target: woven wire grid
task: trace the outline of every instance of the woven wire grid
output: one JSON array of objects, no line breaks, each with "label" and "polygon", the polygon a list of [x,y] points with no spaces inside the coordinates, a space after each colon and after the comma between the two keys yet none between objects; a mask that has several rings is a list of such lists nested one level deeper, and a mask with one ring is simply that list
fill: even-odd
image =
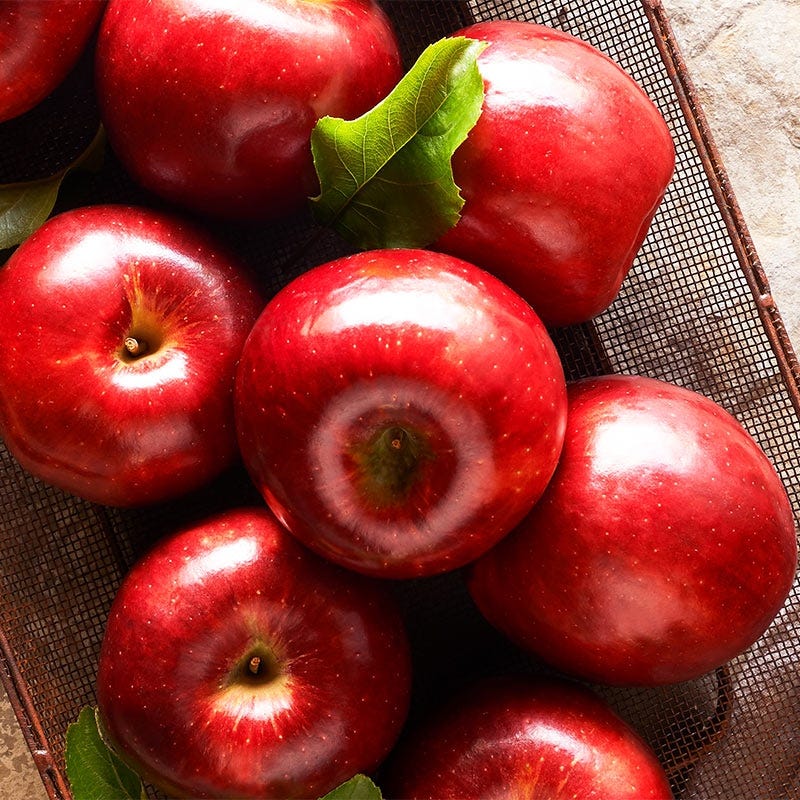
[{"label": "woven wire grid", "polygon": [[[703,392],[734,413],[771,457],[787,487],[795,509],[800,508],[800,465],[796,451],[800,423],[756,303],[746,271],[734,246],[644,7],[636,0],[588,0],[584,2],[392,0],[384,4],[398,31],[407,67],[426,44],[476,20],[517,19],[555,26],[586,40],[622,64],[658,105],[672,131],[677,150],[676,173],[621,293],[609,310],[590,323],[553,332],[570,379],[610,371],[661,378]],[[96,661],[108,607],[126,570],[160,536],[188,520],[230,504],[259,501],[241,468],[236,467],[202,492],[176,503],[134,511],[103,509],[68,496],[24,474],[4,450],[0,455],[0,623],[32,704],[26,711],[40,723],[45,739],[35,745],[63,770],[64,733],[83,705],[93,702]],[[702,680],[658,689],[596,689],[651,742],[669,773],[680,798],[789,798],[800,790],[798,635],[798,588],[765,636],[744,655]],[[429,699],[464,675],[495,671],[538,670],[542,667],[504,642],[474,611],[456,575],[398,585],[423,678],[417,678],[414,714],[423,714]],[[91,60],[87,55],[60,90],[26,118],[0,126],[0,180],[8,181],[48,174],[72,160],[92,137],[98,121],[91,91]],[[347,252],[335,235],[310,236],[310,220],[303,214],[268,227],[204,224],[259,273],[268,296],[306,267]],[[162,203],[136,187],[110,153],[101,172],[66,185],[56,210],[99,202]]]}]

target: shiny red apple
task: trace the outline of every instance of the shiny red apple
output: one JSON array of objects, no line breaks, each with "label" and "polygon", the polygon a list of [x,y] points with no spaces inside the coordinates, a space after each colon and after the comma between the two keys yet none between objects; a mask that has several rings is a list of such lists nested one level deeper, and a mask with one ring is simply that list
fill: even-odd
[{"label": "shiny red apple", "polygon": [[0,4],[0,122],[14,118],[30,110],[57,88],[71,70],[86,47],[105,8],[105,0],[3,0]]},{"label": "shiny red apple", "polygon": [[110,0],[99,34],[96,63],[98,99],[111,144],[132,176],[147,188],[177,204],[214,216],[241,218],[273,217],[297,211],[317,189],[310,148],[310,133],[318,119],[327,114],[351,119],[370,109],[392,89],[402,74],[397,42],[387,17],[374,0]]},{"label": "shiny red apple", "polygon": [[565,427],[566,397],[563,371],[553,344],[540,320],[521,298],[488,273],[448,255],[418,250],[367,251],[316,267],[293,281],[268,304],[245,344],[236,380],[236,421],[242,458],[258,488],[281,521],[305,544],[336,563],[372,575],[399,578],[434,574],[462,566],[494,544],[519,521],[539,497],[555,468]]},{"label": "shiny red apple", "polygon": [[558,680],[516,678],[486,679],[455,696],[416,731],[411,730],[394,755],[385,783],[385,797],[395,800],[519,800],[525,798],[599,800],[671,800],[672,795],[667,777],[652,750],[632,727],[617,716],[606,703],[585,687]]},{"label": "shiny red apple", "polygon": [[635,375],[586,379],[570,385],[567,435],[559,466],[544,496],[518,529],[474,565],[468,584],[483,614],[510,638],[560,669],[600,683],[650,685],[671,683],[699,677],[741,653],[759,638],[782,607],[795,577],[797,552],[793,514],[784,486],[769,459],[735,418],[708,397],[675,385]]},{"label": "shiny red apple", "polygon": [[401,618],[381,586],[335,567],[306,550],[289,535],[266,509],[234,509],[192,525],[160,541],[127,575],[111,608],[99,658],[97,698],[102,728],[110,743],[138,773],[173,796],[200,798],[257,798],[263,800],[319,797],[356,773],[372,771],[392,747],[407,713],[410,679],[410,656]]},{"label": "shiny red apple", "polygon": [[0,436],[23,467],[41,479],[84,498],[108,505],[132,506],[171,498],[200,486],[226,468],[237,457],[232,398],[235,367],[245,339],[263,304],[249,274],[207,238],[174,218],[143,209],[109,205],[67,211],[49,220],[15,251],[0,273]]},{"label": "shiny red apple", "polygon": [[470,26],[458,34],[489,43],[477,61],[486,88],[481,117],[453,158],[454,176],[465,200],[461,219],[435,246],[492,271],[528,300],[546,324],[556,326],[585,321],[603,311],[613,301],[640,247],[674,170],[674,148],[669,129],[655,105],[640,87],[618,64],[585,42],[556,29],[518,21],[491,21]]}]

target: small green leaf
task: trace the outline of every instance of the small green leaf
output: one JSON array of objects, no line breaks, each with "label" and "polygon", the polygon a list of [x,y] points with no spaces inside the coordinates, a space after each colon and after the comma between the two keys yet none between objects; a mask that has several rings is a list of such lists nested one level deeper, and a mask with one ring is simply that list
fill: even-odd
[{"label": "small green leaf", "polygon": [[367,113],[352,122],[327,116],[319,120],[311,136],[311,146],[321,191],[312,201],[313,214],[318,223],[334,228],[345,240],[363,249],[387,247],[423,247],[432,243],[457,222],[464,202],[453,179],[452,156],[477,121],[484,98],[483,82],[477,66],[477,57],[487,44],[464,37],[449,37],[430,45],[389,95]]},{"label": "small green leaf", "polygon": [[325,795],[319,800],[382,800],[382,794],[380,790],[371,779],[364,775],[359,774],[349,780]]},{"label": "small green leaf", "polygon": [[74,800],[143,800],[146,796],[141,779],[110,750],[101,737],[96,709],[86,706],[80,713],[78,720],[67,728],[65,757],[66,769]]},{"label": "small green leaf", "polygon": [[47,220],[55,205],[60,187],[65,177],[75,170],[80,169],[97,170],[101,166],[105,144],[104,128],[100,126],[97,133],[89,145],[78,158],[61,171],[52,176],[34,181],[0,185],[0,250],[14,247],[23,241]]}]

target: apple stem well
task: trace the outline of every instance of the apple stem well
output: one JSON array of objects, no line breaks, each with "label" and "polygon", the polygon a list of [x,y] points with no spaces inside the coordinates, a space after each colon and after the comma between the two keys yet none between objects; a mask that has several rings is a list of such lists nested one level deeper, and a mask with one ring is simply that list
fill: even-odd
[{"label": "apple stem well", "polygon": [[425,462],[433,460],[433,454],[427,446],[425,438],[417,433],[399,425],[394,424],[378,429],[366,442],[362,442],[354,448],[353,457],[364,488],[380,505],[387,505],[404,500],[414,485]]},{"label": "apple stem well", "polygon": [[257,645],[246,653],[242,659],[236,664],[230,675],[229,684],[238,684],[265,685],[271,683],[282,675],[283,671],[277,658],[267,647]]},{"label": "apple stem well", "polygon": [[165,345],[165,335],[163,327],[156,321],[147,319],[135,321],[123,336],[122,345],[119,352],[119,357],[123,362],[130,363],[156,353]]},{"label": "apple stem well", "polygon": [[125,353],[131,357],[136,357],[144,355],[148,349],[147,342],[143,339],[132,336],[129,336],[125,338],[123,345]]}]

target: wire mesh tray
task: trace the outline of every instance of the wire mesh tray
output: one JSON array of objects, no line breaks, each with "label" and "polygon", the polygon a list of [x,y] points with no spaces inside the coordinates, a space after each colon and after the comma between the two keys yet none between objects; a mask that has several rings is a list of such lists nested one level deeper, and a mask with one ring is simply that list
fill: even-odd
[{"label": "wire mesh tray", "polygon": [[[585,0],[581,2],[395,0],[384,5],[396,24],[407,66],[428,43],[476,20],[514,18],[552,25],[587,40],[616,60],[641,84],[666,117],[677,148],[676,173],[622,292],[610,309],[593,322],[554,332],[568,378],[611,372],[643,374],[681,384],[708,395],[735,414],[771,457],[786,485],[795,510],[800,509],[798,366],[659,0]],[[190,517],[256,497],[241,467],[234,468],[201,494],[167,505],[129,512],[105,508],[74,499],[29,477],[0,449],[0,674],[49,795],[64,800],[71,797],[64,776],[63,748],[66,728],[84,705],[94,703],[94,675],[107,612],[120,581],[135,559],[163,533]],[[797,585],[782,612],[764,636],[747,653],[701,680],[655,690],[604,689],[600,691],[656,748],[678,798],[789,798],[800,794],[800,600]],[[414,715],[447,680],[478,668],[488,672],[519,667],[520,657],[476,615],[456,575],[399,584],[415,650],[428,667],[416,687]],[[36,110],[0,126],[0,182],[28,179],[52,173],[75,158],[92,137],[98,124],[89,51],[64,85]],[[294,275],[282,267],[310,227],[304,215],[266,230],[252,226],[212,226],[212,230],[259,272],[269,296]],[[134,186],[110,153],[102,172],[68,184],[56,210],[111,201],[158,205]],[[295,271],[345,253],[344,245],[332,235],[319,238]]]}]

